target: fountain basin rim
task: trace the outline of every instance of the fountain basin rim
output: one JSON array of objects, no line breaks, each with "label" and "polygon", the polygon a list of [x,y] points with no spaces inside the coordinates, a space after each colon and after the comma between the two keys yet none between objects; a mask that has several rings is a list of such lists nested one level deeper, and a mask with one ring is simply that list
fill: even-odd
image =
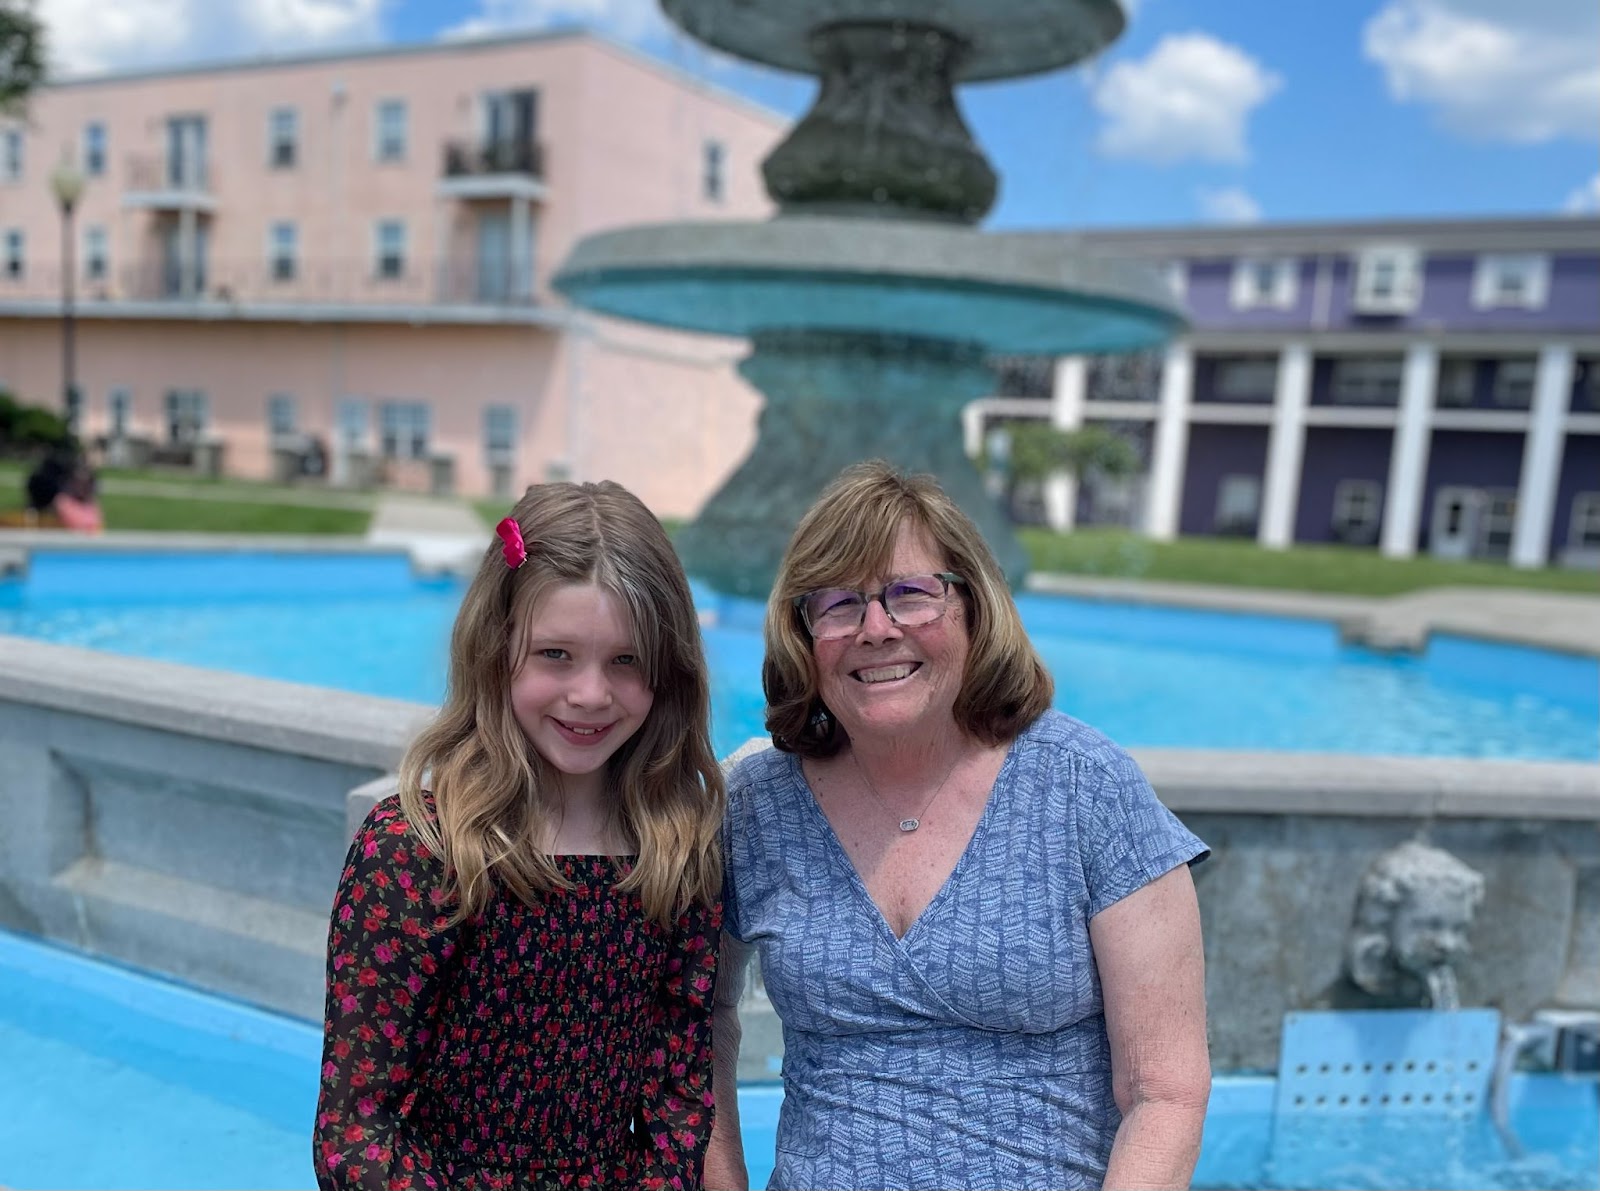
[{"label": "fountain basin rim", "polygon": [[970,49],[953,75],[957,84],[1023,77],[1062,68],[1094,55],[1122,34],[1127,21],[1119,0],[784,0],[779,4],[752,6],[745,0],[661,0],[665,16],[693,37],[716,49],[753,62],[812,76],[822,72],[810,49],[810,34],[820,26],[849,23],[894,23],[939,28],[969,43]]},{"label": "fountain basin rim", "polygon": [[974,343],[994,353],[1051,355],[1098,351],[1128,351],[1157,346],[1184,330],[1184,320],[1168,287],[1151,264],[1084,251],[1077,236],[982,232],[954,225],[811,216],[784,216],[763,222],[689,222],[632,227],[590,235],[577,245],[552,284],[577,305],[599,313],[675,329],[738,337],[775,329],[860,332]]}]

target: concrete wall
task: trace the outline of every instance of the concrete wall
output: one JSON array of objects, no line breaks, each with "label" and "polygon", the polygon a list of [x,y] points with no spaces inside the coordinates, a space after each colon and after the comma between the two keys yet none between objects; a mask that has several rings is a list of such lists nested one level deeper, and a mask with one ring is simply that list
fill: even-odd
[{"label": "concrete wall", "polygon": [[[0,924],[312,1019],[321,1013],[325,917],[353,825],[383,793],[406,740],[429,712],[426,707],[0,637]],[[1213,858],[1196,871],[1206,936],[1213,1061],[1220,1071],[1273,1067],[1283,1012],[1312,1004],[1336,975],[1360,876],[1377,853],[1407,839],[1423,837],[1486,874],[1488,889],[1460,980],[1464,1004],[1497,1006],[1515,1021],[1548,1004],[1600,1009],[1600,770],[1588,765],[1142,750],[1136,754],[1160,794],[1213,848]],[[748,1003],[743,1072],[769,1078],[782,1039],[759,988]]]}]

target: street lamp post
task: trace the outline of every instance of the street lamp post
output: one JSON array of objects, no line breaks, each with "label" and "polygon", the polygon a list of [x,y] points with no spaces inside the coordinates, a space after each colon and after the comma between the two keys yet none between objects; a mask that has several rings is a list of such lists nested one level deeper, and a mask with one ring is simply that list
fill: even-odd
[{"label": "street lamp post", "polygon": [[63,157],[51,176],[51,186],[62,213],[62,335],[63,357],[63,412],[69,435],[76,435],[80,409],[79,395],[76,380],[75,331],[75,264],[73,222],[75,208],[84,188],[85,177],[68,156]]}]

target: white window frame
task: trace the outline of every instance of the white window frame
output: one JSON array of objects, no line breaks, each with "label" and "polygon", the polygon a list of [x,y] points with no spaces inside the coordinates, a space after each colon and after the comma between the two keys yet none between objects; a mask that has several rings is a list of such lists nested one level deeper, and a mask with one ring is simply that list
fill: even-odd
[{"label": "white window frame", "polygon": [[[1536,359],[1524,357],[1509,357],[1496,361],[1492,394],[1494,405],[1499,408],[1517,410],[1530,409],[1537,384],[1538,364]],[[1513,384],[1518,392],[1525,382],[1528,400],[1512,400]]]},{"label": "white window frame", "polygon": [[[1249,528],[1259,527],[1261,512],[1262,477],[1252,474],[1226,474],[1219,480],[1213,522],[1214,531],[1224,533],[1237,533]],[[1235,493],[1242,493],[1247,491],[1251,494],[1251,511],[1248,518],[1233,520],[1225,519],[1224,514],[1230,505],[1242,502],[1230,498]]]},{"label": "white window frame", "polygon": [[265,411],[269,438],[274,444],[298,436],[298,407],[296,398],[293,394],[282,392],[274,392],[267,395]]},{"label": "white window frame", "polygon": [[173,444],[192,445],[203,437],[209,425],[209,404],[206,392],[198,389],[168,389],[164,401],[165,425],[167,433],[166,442]]},{"label": "white window frame", "polygon": [[[1359,314],[1405,314],[1413,312],[1420,302],[1423,286],[1423,258],[1419,249],[1408,245],[1373,245],[1361,251],[1357,259],[1352,308]],[[1387,272],[1388,286],[1380,285]]]},{"label": "white window frame", "polygon": [[[1548,299],[1550,260],[1544,254],[1484,254],[1476,258],[1472,295],[1472,304],[1475,309],[1543,309]],[[1517,278],[1516,292],[1508,292],[1505,283],[1508,278]]]},{"label": "white window frame", "polygon": [[503,405],[484,406],[483,432],[486,457],[491,465],[510,463],[515,452],[517,435],[517,412],[515,406]]},{"label": "white window frame", "polygon": [[82,134],[81,157],[81,169],[86,178],[102,177],[106,171],[108,155],[108,133],[106,123],[101,120],[92,120],[85,123]]},{"label": "white window frame", "polygon": [[1478,362],[1475,358],[1447,357],[1440,361],[1436,386],[1434,407],[1444,409],[1471,408],[1475,403],[1478,368]]},{"label": "white window frame", "polygon": [[132,425],[133,393],[128,386],[114,386],[107,393],[107,432],[112,439],[125,438],[131,433]]},{"label": "white window frame", "polygon": [[83,228],[83,276],[86,281],[105,281],[109,273],[109,239],[106,227],[102,224],[89,224]]},{"label": "white window frame", "polygon": [[[390,97],[376,100],[373,109],[373,160],[378,163],[403,163],[409,152],[409,106],[404,98]],[[387,113],[397,113],[397,130],[388,126],[385,118]]]},{"label": "white window frame", "polygon": [[26,160],[25,139],[23,129],[15,127],[0,128],[0,183],[21,183],[24,179]]},{"label": "white window frame", "polygon": [[702,145],[702,197],[705,201],[720,204],[726,200],[727,147],[723,142],[715,138],[707,138]]},{"label": "white window frame", "polygon": [[1569,517],[1567,546],[1572,550],[1600,552],[1600,491],[1581,491],[1574,494]]},{"label": "white window frame", "polygon": [[1383,485],[1380,481],[1367,479],[1343,479],[1336,483],[1333,494],[1332,527],[1337,535],[1347,541],[1376,541],[1381,524]]},{"label": "white window frame", "polygon": [[[1252,404],[1270,403],[1275,400],[1279,359],[1274,356],[1235,356],[1221,358],[1216,362],[1213,373],[1213,395],[1218,402]],[[1225,374],[1229,372],[1243,373],[1258,370],[1270,370],[1270,380],[1263,386],[1241,386],[1236,383],[1224,384]]]},{"label": "white window frame", "polygon": [[1398,406],[1403,382],[1404,360],[1396,356],[1346,356],[1334,358],[1329,385],[1329,398],[1335,405]]},{"label": "white window frame", "polygon": [[428,403],[413,401],[383,401],[379,408],[380,453],[385,459],[404,460],[425,460],[430,457],[431,409]]},{"label": "white window frame", "polygon": [[[397,218],[381,218],[373,222],[373,277],[382,281],[397,281],[405,278],[409,262],[407,225],[405,220]],[[397,229],[395,251],[391,253],[385,243],[385,232]],[[391,255],[398,266],[392,269],[386,267]]]},{"label": "white window frame", "polygon": [[26,236],[25,229],[17,227],[6,228],[0,240],[3,244],[3,260],[0,260],[0,277],[6,280],[17,281],[24,280],[26,273]]},{"label": "white window frame", "polygon": [[1235,309],[1293,309],[1298,296],[1299,258],[1240,257],[1234,264],[1230,289],[1230,304]]},{"label": "white window frame", "polygon": [[279,220],[268,225],[267,240],[268,280],[273,283],[292,282],[298,278],[299,252],[298,225],[292,220]]},{"label": "white window frame", "polygon": [[298,108],[292,105],[281,105],[271,109],[268,114],[267,125],[267,167],[271,170],[288,170],[298,168],[300,153],[300,121]]}]

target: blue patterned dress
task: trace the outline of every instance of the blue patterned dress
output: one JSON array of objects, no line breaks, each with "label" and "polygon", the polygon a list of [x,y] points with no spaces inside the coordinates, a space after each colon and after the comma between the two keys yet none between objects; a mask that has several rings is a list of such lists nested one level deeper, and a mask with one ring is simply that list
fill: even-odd
[{"label": "blue patterned dress", "polygon": [[1087,925],[1095,914],[1179,865],[1205,857],[1206,847],[1161,805],[1132,758],[1103,735],[1064,714],[1048,711],[1012,744],[973,837],[947,881],[903,938],[895,938],[805,784],[798,757],[770,749],[743,760],[730,777],[724,928],[757,947],[766,988],[784,1026],[784,1094],[771,1189],[1079,1188],[1100,1186],[1120,1116],[1113,1099],[1109,1047]]}]

